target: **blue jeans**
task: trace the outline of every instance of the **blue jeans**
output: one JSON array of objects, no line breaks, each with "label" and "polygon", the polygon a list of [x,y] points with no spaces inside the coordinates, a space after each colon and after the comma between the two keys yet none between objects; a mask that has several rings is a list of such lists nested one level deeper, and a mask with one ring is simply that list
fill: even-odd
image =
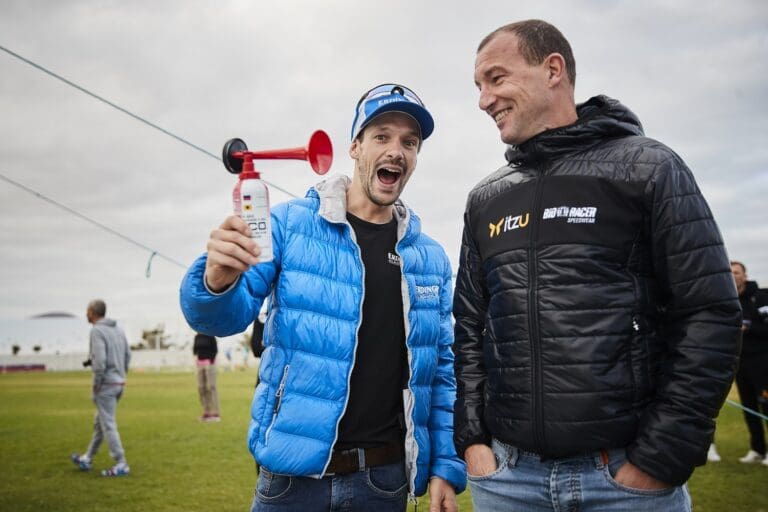
[{"label": "blue jeans", "polygon": [[[613,476],[626,461],[625,450],[621,449],[567,458],[541,461],[538,456],[504,444],[494,439],[492,445],[498,468],[488,475],[479,477],[468,475],[474,509],[477,512],[502,510],[520,512],[546,511],[563,512],[578,510],[582,512],[619,512],[623,511],[642,512],[691,512],[691,500],[685,485],[661,490],[642,490],[625,487],[614,480]],[[609,463],[603,463],[605,454]]]},{"label": "blue jeans", "polygon": [[334,512],[358,511],[375,512],[402,512],[406,510],[408,488],[405,471],[404,462],[378,466],[343,475],[328,475],[320,479],[275,474],[262,467],[260,470],[251,512],[271,511]]}]

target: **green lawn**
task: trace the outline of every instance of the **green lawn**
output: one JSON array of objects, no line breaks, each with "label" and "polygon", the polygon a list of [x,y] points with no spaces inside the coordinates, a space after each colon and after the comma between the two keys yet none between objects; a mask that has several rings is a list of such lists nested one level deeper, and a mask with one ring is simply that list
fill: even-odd
[{"label": "green lawn", "polygon": [[[90,400],[90,374],[85,372],[16,374],[0,374],[0,511],[7,511],[177,511],[215,510],[223,512],[248,510],[255,482],[254,463],[244,443],[256,370],[219,372],[219,385],[223,422],[216,424],[202,424],[197,421],[199,410],[194,373],[188,372],[164,372],[130,373],[128,387],[118,409],[118,423],[132,472],[129,477],[105,480],[95,471],[81,474],[68,459],[71,453],[84,451],[90,436],[93,406]],[[768,512],[768,467],[739,464],[736,459],[747,451],[747,435],[740,411],[726,404],[721,414],[717,435],[718,447],[724,461],[698,469],[689,483],[696,511]],[[94,470],[108,467],[111,463],[104,445],[95,461]],[[470,495],[466,492],[459,497],[462,511],[471,511]],[[419,499],[419,510],[428,510],[427,499]]]}]

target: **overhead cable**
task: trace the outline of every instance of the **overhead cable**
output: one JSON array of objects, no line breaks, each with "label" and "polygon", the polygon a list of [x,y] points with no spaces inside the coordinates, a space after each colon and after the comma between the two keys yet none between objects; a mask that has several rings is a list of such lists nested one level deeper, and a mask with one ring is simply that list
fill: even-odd
[{"label": "overhead cable", "polygon": [[[59,75],[41,65],[34,62],[20,55],[1,45],[0,50],[51,76],[105,104],[127,115],[200,152],[221,162],[221,157],[208,151],[207,150],[160,126],[126,109]],[[284,193],[294,198],[299,197],[285,189],[266,180],[262,180],[271,187]]]},{"label": "overhead cable", "polygon": [[[0,173],[0,178],[13,185],[33,195],[86,221],[126,241],[152,253],[152,256],[157,256],[167,261],[184,269],[188,269],[188,266],[150,247],[127,236],[77,211],[46,196],[29,187],[15,181]],[[149,274],[149,264],[146,272]]]}]

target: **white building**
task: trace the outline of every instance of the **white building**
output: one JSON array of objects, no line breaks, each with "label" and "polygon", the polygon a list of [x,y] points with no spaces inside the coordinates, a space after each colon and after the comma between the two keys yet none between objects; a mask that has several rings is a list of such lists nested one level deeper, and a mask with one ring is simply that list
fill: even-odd
[{"label": "white building", "polygon": [[48,313],[25,319],[0,319],[0,356],[14,355],[14,346],[16,350],[17,355],[31,355],[35,354],[58,355],[88,352],[90,325],[85,318],[66,313]]}]

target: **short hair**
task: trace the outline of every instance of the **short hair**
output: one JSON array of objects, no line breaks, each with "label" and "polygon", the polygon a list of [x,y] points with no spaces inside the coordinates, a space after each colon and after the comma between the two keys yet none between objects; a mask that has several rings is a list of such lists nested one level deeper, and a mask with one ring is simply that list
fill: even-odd
[{"label": "short hair", "polygon": [[733,260],[734,261],[730,261],[730,266],[734,266],[737,265],[741,267],[743,273],[746,274],[747,272],[745,265],[742,262]]},{"label": "short hair", "polygon": [[575,86],[576,74],[576,62],[570,44],[561,32],[554,26],[542,20],[532,19],[508,24],[498,28],[489,34],[482,40],[477,49],[478,53],[499,34],[505,32],[517,35],[519,50],[528,65],[540,65],[549,54],[556,53],[562,55],[565,61],[567,74],[572,86]]},{"label": "short hair", "polygon": [[92,313],[101,318],[105,317],[106,313],[106,305],[104,301],[100,299],[95,299],[88,303],[88,308]]}]

